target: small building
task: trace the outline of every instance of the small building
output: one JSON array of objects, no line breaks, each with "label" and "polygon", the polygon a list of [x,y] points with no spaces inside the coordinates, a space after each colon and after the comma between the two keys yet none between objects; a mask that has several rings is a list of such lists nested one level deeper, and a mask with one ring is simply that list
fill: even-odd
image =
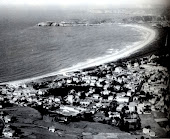
[{"label": "small building", "polygon": [[61,102],[59,98],[55,98],[54,101],[54,102],[59,103]]},{"label": "small building", "polygon": [[149,134],[150,130],[149,132],[150,129],[146,128],[143,128],[143,133],[145,134]]},{"label": "small building", "polygon": [[124,106],[125,105],[121,104],[117,107],[116,108],[117,113],[118,112],[122,111],[122,109]]},{"label": "small building", "polygon": [[138,114],[142,114],[143,112],[144,107],[144,103],[141,103],[137,105],[137,112]]},{"label": "small building", "polygon": [[100,95],[99,97],[99,94],[93,94],[93,98],[95,99],[99,99]]},{"label": "small building", "polygon": [[69,84],[73,82],[72,81],[71,79],[67,79],[67,83]]},{"label": "small building", "polygon": [[108,101],[112,101],[114,97],[112,96],[108,96]]},{"label": "small building", "polygon": [[10,138],[14,137],[14,133],[16,132],[9,127],[5,127],[7,128],[4,128],[2,134],[3,132],[3,134],[6,138]]},{"label": "small building", "polygon": [[80,104],[84,107],[86,107],[90,105],[90,101],[80,101]]},{"label": "small building", "polygon": [[117,97],[116,100],[118,103],[124,103],[124,102],[128,103],[129,101],[129,97],[123,96],[125,97]]},{"label": "small building", "polygon": [[114,71],[118,73],[119,73],[123,72],[123,68],[119,67],[116,67]]},{"label": "small building", "polygon": [[128,105],[129,109],[130,112],[135,112],[137,110],[137,106],[136,108],[137,104],[135,102],[132,102]]},{"label": "small building", "polygon": [[49,128],[50,133],[51,132],[55,132],[55,128],[56,127],[52,126],[50,127]]},{"label": "small building", "polygon": [[132,91],[128,90],[130,91],[127,91],[126,95],[130,97],[132,96]]},{"label": "small building", "polygon": [[72,95],[68,95],[66,99],[67,102],[72,104],[74,100],[74,96]]},{"label": "small building", "polygon": [[96,83],[92,82],[91,81],[90,86],[95,86],[95,84]]},{"label": "small building", "polygon": [[154,131],[150,131],[149,135],[152,137],[155,137],[156,135]]},{"label": "small building", "polygon": [[8,115],[4,116],[4,119],[5,123],[8,123],[12,121],[12,117]]},{"label": "small building", "polygon": [[45,94],[42,90],[38,90],[38,95],[44,95]]}]

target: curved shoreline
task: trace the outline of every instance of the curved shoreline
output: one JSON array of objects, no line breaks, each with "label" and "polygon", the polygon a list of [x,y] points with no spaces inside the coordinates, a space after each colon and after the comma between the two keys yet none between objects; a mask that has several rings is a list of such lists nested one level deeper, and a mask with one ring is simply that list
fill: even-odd
[{"label": "curved shoreline", "polygon": [[20,84],[28,82],[35,80],[42,79],[48,77],[60,75],[64,75],[68,72],[73,72],[79,70],[84,69],[89,67],[98,66],[102,64],[103,64],[116,61],[116,60],[130,56],[132,54],[138,50],[139,50],[147,45],[153,41],[156,36],[156,31],[150,28],[138,25],[128,24],[130,25],[125,25],[123,26],[128,26],[138,28],[139,30],[143,30],[147,32],[147,33],[145,37],[147,38],[143,40],[143,41],[135,43],[129,47],[126,47],[122,50],[118,51],[118,52],[113,54],[107,55],[84,62],[79,63],[71,67],[63,69],[59,71],[47,74],[40,76],[24,79],[19,80],[11,81],[0,83],[0,85],[7,84]]}]

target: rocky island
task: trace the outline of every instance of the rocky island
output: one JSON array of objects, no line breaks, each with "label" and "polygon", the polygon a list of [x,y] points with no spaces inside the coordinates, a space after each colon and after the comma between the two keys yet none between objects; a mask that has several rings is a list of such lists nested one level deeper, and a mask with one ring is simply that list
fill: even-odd
[{"label": "rocky island", "polygon": [[42,22],[37,24],[37,26],[58,26],[63,27],[76,26],[89,26],[92,25],[84,22],[73,23],[75,22],[67,22],[63,21],[59,23],[52,21],[45,21],[47,22]]}]

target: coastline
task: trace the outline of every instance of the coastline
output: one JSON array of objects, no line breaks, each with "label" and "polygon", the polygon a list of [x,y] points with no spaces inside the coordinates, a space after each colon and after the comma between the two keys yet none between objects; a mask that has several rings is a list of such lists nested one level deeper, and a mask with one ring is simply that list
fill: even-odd
[{"label": "coastline", "polygon": [[63,69],[59,71],[47,74],[40,76],[30,78],[19,80],[4,82],[0,83],[0,85],[9,84],[20,84],[29,82],[33,81],[50,77],[58,77],[56,76],[61,75],[63,76],[67,74],[65,73],[72,72],[80,70],[91,67],[97,66],[111,62],[114,62],[122,58],[125,58],[131,55],[137,51],[145,47],[149,44],[152,43],[155,38],[157,34],[155,30],[151,29],[151,28],[140,25],[128,24],[130,25],[123,25],[126,26],[132,26],[138,29],[139,30],[143,30],[147,32],[144,40],[133,44],[133,45],[126,47],[122,50],[117,52],[118,53],[110,54],[106,55],[101,57],[90,60],[88,60],[85,62],[79,63],[71,67]]}]

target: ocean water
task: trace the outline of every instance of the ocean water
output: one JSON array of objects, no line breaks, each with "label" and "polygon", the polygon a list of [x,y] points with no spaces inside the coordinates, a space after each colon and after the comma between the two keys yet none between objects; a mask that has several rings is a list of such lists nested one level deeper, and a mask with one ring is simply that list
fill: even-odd
[{"label": "ocean water", "polygon": [[[35,19],[36,15],[32,17],[27,18],[27,16],[20,15],[17,19],[14,16],[11,11],[6,17],[5,15],[0,17],[0,78],[0,82],[11,81],[39,76],[50,73],[55,72],[60,70],[74,65],[80,62],[84,62],[88,59],[91,59],[114,53],[115,52],[133,44],[135,42],[143,40],[143,36],[141,32],[132,27],[125,26],[121,26],[117,24],[112,25],[108,24],[97,26],[88,26],[66,27],[39,27],[35,26],[38,22],[50,20],[56,21],[60,21],[73,19],[84,19],[83,14],[78,15],[74,14],[70,14],[64,17],[65,13],[60,14],[56,14],[56,18],[47,15],[42,18]],[[90,18],[94,19],[92,15]]]}]

